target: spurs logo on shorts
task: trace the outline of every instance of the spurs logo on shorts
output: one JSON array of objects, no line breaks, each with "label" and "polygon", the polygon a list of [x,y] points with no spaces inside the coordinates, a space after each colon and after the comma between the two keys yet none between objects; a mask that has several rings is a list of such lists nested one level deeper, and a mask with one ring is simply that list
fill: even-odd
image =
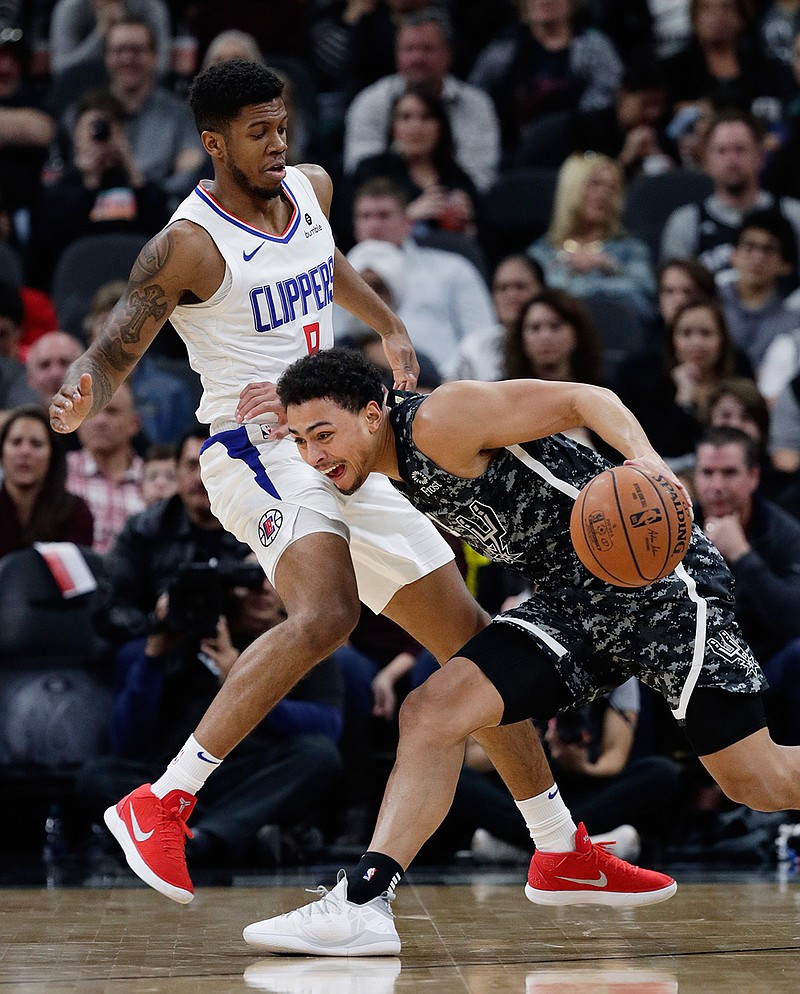
[{"label": "spurs logo on shorts", "polygon": [[706,644],[708,648],[729,662],[744,662],[749,663],[750,659],[750,655],[738,640],[729,631],[722,631],[717,635],[708,639]]},{"label": "spurs logo on shorts", "polygon": [[274,508],[267,511],[261,518],[258,525],[258,534],[259,540],[262,546],[267,547],[274,541],[281,526],[283,521],[283,514],[279,509]]}]

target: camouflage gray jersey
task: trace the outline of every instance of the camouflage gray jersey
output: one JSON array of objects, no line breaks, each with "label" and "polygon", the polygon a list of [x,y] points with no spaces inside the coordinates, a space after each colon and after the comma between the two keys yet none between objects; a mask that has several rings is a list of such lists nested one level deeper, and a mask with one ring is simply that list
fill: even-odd
[{"label": "camouflage gray jersey", "polygon": [[731,691],[754,692],[764,684],[761,672],[733,621],[732,577],[722,557],[696,525],[683,563],[664,579],[634,591],[615,587],[593,576],[579,561],[570,541],[569,520],[576,496],[589,480],[611,464],[596,453],[560,434],[499,449],[482,475],[470,480],[445,472],[415,446],[412,435],[413,420],[425,396],[395,392],[390,417],[395,436],[400,480],[393,485],[427,516],[494,561],[506,564],[536,584],[532,598],[495,620],[524,627],[547,648],[578,702],[587,700],[635,675],[664,694],[677,718],[683,719],[693,686],[722,686]]}]

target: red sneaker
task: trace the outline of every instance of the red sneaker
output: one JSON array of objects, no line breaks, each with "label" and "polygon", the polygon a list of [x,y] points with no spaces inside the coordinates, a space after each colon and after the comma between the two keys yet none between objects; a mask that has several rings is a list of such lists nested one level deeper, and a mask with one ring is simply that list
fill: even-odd
[{"label": "red sneaker", "polygon": [[187,904],[193,899],[194,891],[185,860],[185,837],[193,837],[186,824],[196,802],[196,797],[178,790],[171,791],[163,798],[158,798],[152,791],[150,784],[144,784],[125,797],[115,806],[109,807],[104,814],[105,823],[122,848],[129,866],[148,885],[178,903]]},{"label": "red sneaker", "polygon": [[614,906],[630,906],[654,904],[671,898],[677,890],[677,883],[668,875],[634,866],[612,855],[606,847],[613,843],[592,844],[582,822],[576,832],[576,851],[567,853],[535,852],[531,861],[525,893],[532,903],[547,905],[598,904]]}]

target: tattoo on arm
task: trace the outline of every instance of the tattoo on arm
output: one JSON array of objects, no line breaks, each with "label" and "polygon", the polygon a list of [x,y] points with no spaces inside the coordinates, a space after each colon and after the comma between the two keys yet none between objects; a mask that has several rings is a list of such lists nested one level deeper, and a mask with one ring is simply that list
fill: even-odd
[{"label": "tattoo on arm", "polygon": [[172,236],[168,230],[157,235],[144,246],[133,266],[129,281],[127,295],[120,300],[109,317],[100,336],[82,362],[85,367],[79,371],[92,373],[94,399],[92,414],[102,409],[145,350],[140,345],[143,331],[148,321],[159,322],[166,316],[168,307],[165,291],[158,279],[172,252]]}]

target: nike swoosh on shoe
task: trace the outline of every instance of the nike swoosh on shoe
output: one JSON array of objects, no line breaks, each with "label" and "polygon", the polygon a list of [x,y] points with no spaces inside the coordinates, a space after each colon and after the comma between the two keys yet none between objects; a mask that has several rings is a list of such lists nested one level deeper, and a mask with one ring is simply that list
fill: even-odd
[{"label": "nike swoosh on shoe", "polygon": [[136,818],[132,804],[130,808],[131,821],[133,829],[134,836],[137,842],[143,842],[150,838],[153,835],[154,829],[152,829],[146,833],[141,829]]},{"label": "nike swoosh on shoe", "polygon": [[601,871],[599,876],[596,880],[592,880],[584,878],[570,878],[558,875],[557,878],[571,883],[599,888],[604,888],[607,884],[607,876]]}]

